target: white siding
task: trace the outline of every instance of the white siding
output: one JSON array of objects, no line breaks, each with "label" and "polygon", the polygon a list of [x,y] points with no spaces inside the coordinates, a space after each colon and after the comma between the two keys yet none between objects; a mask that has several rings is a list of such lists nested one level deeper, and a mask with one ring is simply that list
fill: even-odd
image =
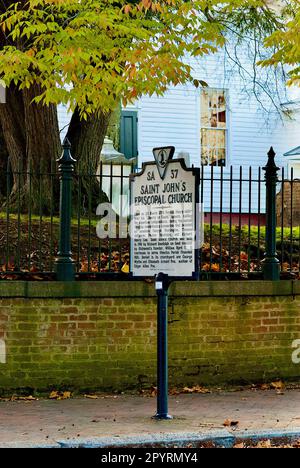
[{"label": "white siding", "polygon": [[171,90],[163,97],[144,97],[140,100],[139,107],[139,126],[138,133],[140,162],[153,160],[152,149],[156,146],[164,146],[171,145],[175,146],[177,151],[183,150],[189,152],[194,162],[196,160],[200,150],[199,136],[200,130],[198,123],[199,121],[199,95],[194,91],[187,88],[178,87]]},{"label": "white siding", "polygon": [[61,141],[63,141],[66,135],[71,118],[72,114],[68,112],[67,107],[64,105],[59,105],[58,108],[58,114],[59,126]]},{"label": "white siding", "polygon": [[300,109],[296,109],[290,119],[286,119],[285,127],[283,130],[283,139],[282,144],[283,150],[283,154],[287,152],[296,147],[300,146]]}]

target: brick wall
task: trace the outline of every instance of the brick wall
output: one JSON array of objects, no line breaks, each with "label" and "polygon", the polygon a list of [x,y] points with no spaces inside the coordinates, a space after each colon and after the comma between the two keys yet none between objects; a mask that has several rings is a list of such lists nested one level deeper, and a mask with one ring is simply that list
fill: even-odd
[{"label": "brick wall", "polygon": [[[69,283],[8,283],[1,281],[0,289],[0,394],[23,388],[43,390],[66,388],[82,390],[135,388],[156,383],[156,299],[153,285],[127,282]],[[216,384],[254,382],[279,378],[297,380],[300,375],[300,364],[292,364],[293,341],[300,338],[300,282],[277,282],[178,283],[171,286],[169,312],[169,343],[170,385]]]}]

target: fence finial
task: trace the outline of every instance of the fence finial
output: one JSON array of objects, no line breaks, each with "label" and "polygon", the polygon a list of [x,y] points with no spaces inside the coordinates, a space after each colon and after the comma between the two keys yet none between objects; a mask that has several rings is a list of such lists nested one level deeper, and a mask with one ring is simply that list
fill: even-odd
[{"label": "fence finial", "polygon": [[64,139],[63,144],[63,148],[67,148],[71,149],[71,144],[68,138],[67,139],[67,135]]},{"label": "fence finial", "polygon": [[76,160],[72,157],[71,150],[71,144],[68,138],[66,136],[65,138],[62,145],[63,151],[61,157],[56,161],[60,164],[72,164],[76,162]]},{"label": "fence finial", "polygon": [[279,167],[276,166],[275,159],[276,154],[272,146],[271,147],[268,153],[268,160],[266,166],[262,169],[266,171],[265,178],[269,177],[276,176],[276,180],[277,178],[277,171],[279,171]]},{"label": "fence finial", "polygon": [[273,147],[272,145],[268,153],[269,158],[272,157],[274,158],[276,154]]}]

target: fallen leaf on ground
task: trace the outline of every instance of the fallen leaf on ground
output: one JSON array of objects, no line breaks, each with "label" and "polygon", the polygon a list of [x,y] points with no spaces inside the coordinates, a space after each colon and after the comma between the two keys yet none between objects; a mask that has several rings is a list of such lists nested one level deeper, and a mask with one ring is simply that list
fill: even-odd
[{"label": "fallen leaf on ground", "polygon": [[124,273],[128,274],[130,271],[130,269],[129,264],[125,263],[122,268],[121,271]]},{"label": "fallen leaf on ground", "polygon": [[226,419],[223,424],[224,427],[236,427],[239,423],[239,421],[234,421],[227,419]]},{"label": "fallen leaf on ground", "polygon": [[283,390],[285,388],[285,384],[281,381],[275,381],[270,384],[271,388],[278,390]]},{"label": "fallen leaf on ground", "polygon": [[60,400],[66,399],[70,399],[71,397],[71,393],[70,391],[60,392],[56,391],[52,391],[49,396],[49,399]]},{"label": "fallen leaf on ground", "polygon": [[13,395],[10,400],[13,401],[34,401],[38,400],[37,398],[32,396],[33,395],[25,396],[17,396]]},{"label": "fallen leaf on ground", "polygon": [[198,385],[197,386],[191,387],[184,387],[183,389],[183,393],[197,393],[206,394],[211,392],[207,389]]},{"label": "fallen leaf on ground", "polygon": [[235,447],[232,448],[237,449],[244,449],[244,443],[240,443],[233,446]]},{"label": "fallen leaf on ground", "polygon": [[269,440],[265,440],[267,441],[262,441],[257,444],[256,448],[271,448],[272,446],[271,441]]},{"label": "fallen leaf on ground", "polygon": [[269,390],[270,389],[270,385],[268,384],[262,384],[260,387],[261,390]]},{"label": "fallen leaf on ground", "polygon": [[98,396],[96,395],[90,394],[86,394],[85,393],[84,398],[93,399],[98,399]]}]

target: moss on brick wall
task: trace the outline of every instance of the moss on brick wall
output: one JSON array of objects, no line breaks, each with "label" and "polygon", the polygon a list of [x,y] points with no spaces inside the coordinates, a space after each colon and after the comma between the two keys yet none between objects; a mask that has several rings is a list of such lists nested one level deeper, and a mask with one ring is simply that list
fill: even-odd
[{"label": "moss on brick wall", "polygon": [[[82,390],[135,388],[154,384],[156,379],[156,300],[153,286],[142,283],[87,283],[83,285],[50,283],[8,283],[0,282],[0,339],[5,345],[5,359],[0,357],[0,385],[1,393],[27,388],[43,391],[64,388]],[[292,363],[292,342],[300,337],[300,290],[297,283],[290,282],[274,283],[179,283],[172,286],[169,310],[169,361],[171,386],[254,382],[279,378],[296,380],[300,375],[300,366]]]}]

